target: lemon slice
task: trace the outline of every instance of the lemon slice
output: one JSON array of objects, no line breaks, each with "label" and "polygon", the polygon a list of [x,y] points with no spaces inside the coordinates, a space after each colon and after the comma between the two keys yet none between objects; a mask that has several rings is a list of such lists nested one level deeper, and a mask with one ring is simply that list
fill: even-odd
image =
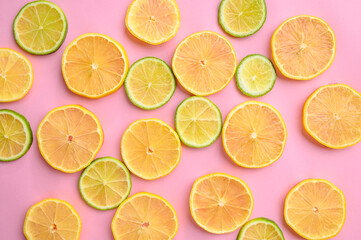
[{"label": "lemon slice", "polygon": [[271,220],[266,218],[260,217],[261,218],[256,218],[251,220],[245,224],[243,226],[240,230],[239,234],[238,235],[237,240],[283,240],[285,239],[281,230],[275,222]]}]

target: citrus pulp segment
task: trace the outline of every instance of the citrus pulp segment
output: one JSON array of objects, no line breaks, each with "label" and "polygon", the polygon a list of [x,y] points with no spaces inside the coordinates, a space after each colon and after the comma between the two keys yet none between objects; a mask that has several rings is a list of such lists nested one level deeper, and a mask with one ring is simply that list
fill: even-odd
[{"label": "citrus pulp segment", "polygon": [[227,116],[222,132],[223,145],[227,154],[237,164],[243,167],[250,168],[259,168],[268,166],[280,158],[283,152],[286,143],[287,133],[285,124],[280,114],[275,108],[268,104],[256,101],[247,101],[235,107]]},{"label": "citrus pulp segment", "polygon": [[6,109],[0,109],[0,161],[12,161],[18,159],[27,153],[31,146],[33,141],[32,131],[29,123],[26,118],[22,115],[14,111]]},{"label": "citrus pulp segment", "polygon": [[294,187],[288,194],[285,201],[284,212],[284,216],[287,224],[297,233],[304,238],[312,240],[320,240],[332,238],[338,234],[341,230],[345,221],[346,213],[346,203],[345,198],[342,192],[330,182],[322,179],[309,179],[301,182]]},{"label": "citrus pulp segment", "polygon": [[175,36],[179,28],[180,24],[180,15],[179,10],[177,4],[174,0],[133,0],[129,7],[127,11],[125,23],[127,28],[132,35],[145,42],[150,44],[157,45],[165,42],[169,40]]},{"label": "citrus pulp segment", "polygon": [[22,8],[14,19],[13,28],[15,39],[19,46],[29,53],[40,55],[46,55],[55,52],[62,44],[66,36],[68,26],[66,17],[62,10],[58,6],[51,2],[42,0],[34,1],[27,4]]},{"label": "citrus pulp segment", "polygon": [[181,154],[181,144],[177,133],[166,123],[158,119],[144,119],[142,120],[138,120],[134,122],[128,127],[123,135],[121,142],[121,152],[123,160],[130,171],[137,176],[147,180],[153,180],[168,175],[178,165]]},{"label": "citrus pulp segment", "polygon": [[193,218],[198,225],[209,232],[218,234],[232,232],[241,226],[250,218],[253,208],[253,198],[250,190],[244,182],[238,178],[222,173],[213,173],[201,177],[196,180],[192,188],[190,196],[190,209]]},{"label": "citrus pulp segment", "polygon": [[306,15],[300,15],[286,20],[277,28],[272,37],[271,44],[272,53],[274,61],[277,67],[283,75],[289,78],[299,80],[308,80],[316,77],[328,69],[333,61],[335,56],[336,48],[336,41],[334,33],[328,24],[320,18]]},{"label": "citrus pulp segment", "polygon": [[230,42],[224,37],[215,32],[207,31],[191,34],[179,44],[174,54],[172,62],[172,69],[177,79],[186,90],[195,95],[204,96],[218,92],[225,88],[232,78],[235,72],[237,63],[236,55]]},{"label": "citrus pulp segment", "polygon": [[125,82],[125,89],[128,96],[134,105],[144,109],[155,109],[161,107],[169,101],[175,91],[176,85],[175,78],[171,69],[163,60],[153,57],[145,57],[135,62],[129,69]]},{"label": "citrus pulp segment", "polygon": [[285,239],[281,230],[275,222],[269,219],[261,217],[259,217],[251,220],[245,224],[243,226],[240,230],[236,240],[283,240]]},{"label": "citrus pulp segment", "polygon": [[127,198],[131,189],[131,180],[129,172],[123,163],[116,159],[111,157],[103,157],[95,160],[84,170],[79,179],[79,190],[84,200],[91,206],[100,210],[106,210],[115,208],[119,206],[119,204]]},{"label": "citrus pulp segment", "polygon": [[52,167],[61,171],[70,173],[79,171],[89,165],[99,150],[103,142],[103,133],[98,119],[92,112],[78,105],[66,105],[52,110],[47,114],[40,124],[38,128],[37,134],[39,149],[44,158]]},{"label": "citrus pulp segment", "polygon": [[99,98],[111,94],[120,88],[124,81],[128,68],[128,60],[127,55],[123,47],[117,42],[111,38],[105,35],[92,33],[88,33],[80,36],[68,45],[64,52],[62,59],[62,71],[64,79],[69,89],[73,92],[79,95],[90,98]]},{"label": "citrus pulp segment", "polygon": [[173,239],[178,230],[178,221],[176,213],[173,207],[163,198],[154,194],[143,192],[134,195],[122,202],[117,210],[112,222],[112,230],[115,240],[143,239],[148,240],[156,239],[169,240]]},{"label": "citrus pulp segment", "polygon": [[217,139],[221,132],[222,128],[222,116],[220,111],[216,105],[208,99],[203,97],[194,96],[184,100],[177,108],[175,118],[175,124],[177,132],[179,136],[183,143],[189,146],[198,148],[205,147],[210,145]]}]

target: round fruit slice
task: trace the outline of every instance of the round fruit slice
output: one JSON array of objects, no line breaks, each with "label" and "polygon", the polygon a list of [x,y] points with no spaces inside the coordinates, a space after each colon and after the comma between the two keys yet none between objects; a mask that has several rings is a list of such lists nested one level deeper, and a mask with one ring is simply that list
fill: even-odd
[{"label": "round fruit slice", "polygon": [[0,109],[0,161],[12,161],[18,159],[27,153],[31,146],[33,141],[33,137],[31,128],[29,123],[24,116],[14,111],[6,109]]},{"label": "round fruit slice", "polygon": [[25,218],[24,227],[24,234],[28,240],[36,240],[59,239],[78,240],[80,235],[81,227],[81,220],[78,214],[72,206],[68,203],[62,200],[56,199],[46,199],[32,206],[28,211]]},{"label": "round fruit slice", "polygon": [[110,157],[103,157],[95,160],[84,170],[79,180],[79,186],[80,192],[84,200],[91,206],[100,210],[106,210],[115,208],[119,206],[119,204],[127,198],[131,189],[131,178],[128,169],[117,159]]},{"label": "round fruit slice", "polygon": [[238,88],[242,91],[245,95],[253,97],[259,97],[264,95],[271,91],[275,83],[277,77],[276,72],[272,63],[269,59],[262,55],[258,54],[253,54],[247,56],[243,58],[238,67],[235,76]]},{"label": "round fruit slice", "polygon": [[244,225],[241,229],[238,235],[237,240],[249,240],[253,239],[272,240],[283,240],[285,239],[281,230],[275,222],[269,219],[260,217],[261,218],[256,218],[251,220]]},{"label": "round fruit slice", "polygon": [[137,176],[147,180],[153,180],[168,175],[178,165],[181,154],[181,144],[177,133],[166,123],[158,119],[145,119],[143,120],[138,120],[134,122],[128,127],[123,135],[121,142],[121,152],[123,160],[130,171]]},{"label": "round fruit slice", "polygon": [[175,36],[179,28],[180,24],[180,15],[178,7],[174,0],[134,0],[128,8],[125,23],[126,21],[126,26],[132,35],[145,42],[150,44],[157,45],[165,42],[169,40]]},{"label": "round fruit slice", "polygon": [[332,238],[340,232],[345,221],[346,209],[345,197],[341,191],[331,183],[325,180],[319,179],[309,179],[301,182],[292,189],[288,194],[285,201],[284,214],[287,224],[297,233],[304,238],[312,240],[320,240]]},{"label": "round fruit slice", "polygon": [[176,85],[175,78],[170,68],[163,60],[153,57],[146,57],[135,62],[130,68],[125,81],[125,89],[128,96],[134,105],[144,109],[155,109],[161,107],[169,101],[175,91]]},{"label": "round fruit slice", "polygon": [[44,158],[52,167],[61,171],[71,173],[79,171],[89,165],[99,150],[103,142],[103,133],[98,119],[92,112],[78,105],[68,105],[66,106],[58,107],[49,112],[39,125],[37,135],[39,148],[41,153]]},{"label": "round fruit slice", "polygon": [[15,39],[19,46],[29,53],[40,55],[44,55],[52,53],[59,49],[63,42],[66,36],[68,27],[66,18],[64,13],[58,6],[51,2],[42,0],[34,1],[27,4],[22,8],[14,19],[13,28]]},{"label": "round fruit slice", "polygon": [[0,48],[0,102],[10,102],[18,100],[24,97],[30,89],[32,85],[33,81],[33,70],[31,65],[28,59],[27,59],[21,54],[13,50],[4,48]]},{"label": "round fruit slice", "polygon": [[271,44],[273,58],[276,65],[282,74],[289,78],[299,80],[308,80],[316,77],[328,69],[333,61],[335,56],[336,46],[336,41],[335,36],[331,28],[322,20],[316,17],[301,15],[289,19],[282,23],[273,34]]},{"label": "round fruit slice", "polygon": [[247,101],[235,107],[228,115],[223,127],[222,134],[223,145],[227,153],[234,162],[242,167],[251,168],[259,168],[268,166],[280,158],[283,152],[286,143],[287,133],[285,124],[279,112],[269,104],[255,101]]},{"label": "round fruit slice", "polygon": [[252,0],[248,1],[242,0],[222,0],[222,1],[219,7],[219,22],[223,29],[229,34],[235,37],[245,37],[253,34],[260,30],[266,20],[267,12],[266,4],[264,0]]},{"label": "round fruit slice", "polygon": [[198,148],[205,147],[210,145],[217,139],[221,132],[222,126],[222,118],[221,113],[217,106],[212,102],[206,98],[194,96],[186,99],[177,107],[175,118],[175,123],[178,134],[183,143],[189,146]]},{"label": "round fruit slice", "polygon": [[63,76],[68,87],[71,91],[79,95],[90,98],[99,98],[111,94],[120,88],[125,78],[128,68],[128,59],[125,50],[119,43],[107,36],[99,34],[89,33],[80,36],[68,45],[63,55],[62,62],[62,68]]},{"label": "round fruit slice", "polygon": [[181,42],[178,46],[173,57],[172,66],[175,75],[178,80],[185,89],[194,95],[205,96],[218,92],[225,88],[232,78],[235,72],[237,63],[236,55],[230,42],[224,37],[214,32],[205,31],[192,34]]},{"label": "round fruit slice", "polygon": [[241,226],[250,218],[253,208],[253,198],[250,190],[244,182],[238,178],[222,173],[215,173],[201,177],[195,181],[190,194],[190,209],[193,218],[198,225],[209,232],[219,234],[232,232]]},{"label": "round fruit slice", "polygon": [[178,230],[178,221],[176,213],[173,207],[163,198],[154,194],[143,192],[134,195],[123,202],[117,210],[112,222],[112,230],[115,240],[144,239],[154,239],[170,240],[174,238]]},{"label": "round fruit slice", "polygon": [[316,90],[307,100],[304,106],[303,113],[303,124],[307,132],[320,143],[328,147],[338,149],[348,147],[360,142],[361,138],[361,94],[345,84],[336,84],[332,85],[326,85]]}]

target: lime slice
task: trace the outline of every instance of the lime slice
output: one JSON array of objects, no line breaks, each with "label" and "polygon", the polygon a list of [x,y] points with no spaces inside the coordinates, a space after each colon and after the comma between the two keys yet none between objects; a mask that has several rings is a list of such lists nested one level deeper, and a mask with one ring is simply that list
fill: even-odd
[{"label": "lime slice", "polygon": [[19,46],[28,52],[37,55],[46,55],[55,52],[62,44],[65,38],[67,31],[67,21],[65,15],[59,7],[50,1],[39,0],[27,4],[22,8],[14,19],[13,28],[15,39]]},{"label": "lime slice", "polygon": [[222,126],[222,118],[221,113],[217,106],[212,102],[206,98],[202,97],[195,96],[185,99],[177,108],[175,118],[175,123],[176,129],[181,140],[185,144],[191,147],[200,148],[205,147],[210,145],[217,139],[221,132]]},{"label": "lime slice", "polygon": [[237,240],[262,239],[263,240],[284,240],[284,238],[283,234],[281,230],[275,222],[269,219],[260,217],[261,218],[256,218],[248,222],[241,228],[237,238]]},{"label": "lime slice", "polygon": [[253,34],[257,32],[263,25],[266,19],[267,11],[266,4],[264,0],[222,0],[222,1],[219,7],[219,22],[223,29],[229,34],[235,37],[245,37]]},{"label": "lime slice", "polygon": [[128,96],[132,103],[137,106],[144,109],[155,109],[161,107],[169,101],[175,90],[176,85],[175,78],[170,67],[162,60],[154,57],[145,57],[135,62],[129,69],[125,82],[125,89]]},{"label": "lime slice", "polygon": [[24,116],[14,111],[6,109],[1,109],[0,112],[0,161],[12,161],[18,159],[24,155],[25,155],[31,146],[33,141],[33,137],[31,128],[29,123]]},{"label": "lime slice", "polygon": [[235,76],[238,88],[247,96],[256,97],[262,96],[268,93],[273,87],[275,83],[277,77],[275,69],[271,61],[266,57],[262,55],[258,54],[253,54],[247,56],[243,58],[238,67]]},{"label": "lime slice", "polygon": [[123,163],[116,159],[111,157],[103,157],[95,160],[84,170],[79,179],[79,187],[81,195],[88,204],[93,207],[100,210],[106,210],[118,207],[129,195],[131,188],[131,182],[130,173]]}]

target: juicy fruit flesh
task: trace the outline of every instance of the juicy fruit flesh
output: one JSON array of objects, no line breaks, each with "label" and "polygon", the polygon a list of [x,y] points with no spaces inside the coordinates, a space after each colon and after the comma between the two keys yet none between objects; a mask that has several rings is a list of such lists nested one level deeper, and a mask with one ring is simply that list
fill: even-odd
[{"label": "juicy fruit flesh", "polygon": [[238,240],[252,240],[256,239],[263,240],[284,240],[283,234],[276,224],[272,221],[267,219],[261,218],[257,218],[250,221],[243,226],[237,239]]}]

